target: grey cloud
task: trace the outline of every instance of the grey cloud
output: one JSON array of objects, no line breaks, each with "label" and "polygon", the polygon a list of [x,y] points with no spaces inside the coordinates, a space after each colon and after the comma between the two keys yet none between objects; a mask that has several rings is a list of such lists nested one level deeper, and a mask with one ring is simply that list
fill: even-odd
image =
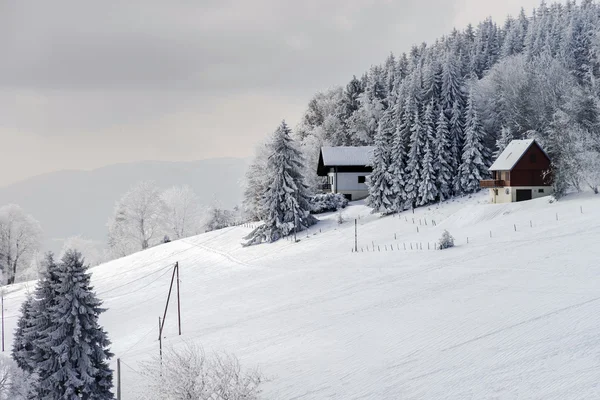
[{"label": "grey cloud", "polygon": [[353,74],[362,74],[373,63],[382,62],[389,52],[400,53],[423,41],[430,42],[451,29],[460,15],[461,20],[481,17],[476,11],[493,5],[500,18],[514,7],[504,11],[496,0],[315,0],[294,1],[274,0],[115,0],[93,1],[69,0],[42,1],[30,0],[3,0],[0,7],[0,143],[16,150],[0,158],[0,171],[5,171],[17,161],[28,165],[9,177],[0,175],[0,184],[28,175],[64,168],[90,168],[114,162],[147,159],[194,159],[233,155],[250,155],[254,144],[272,130],[283,117],[293,123],[298,120],[304,106],[315,91],[347,82]]}]

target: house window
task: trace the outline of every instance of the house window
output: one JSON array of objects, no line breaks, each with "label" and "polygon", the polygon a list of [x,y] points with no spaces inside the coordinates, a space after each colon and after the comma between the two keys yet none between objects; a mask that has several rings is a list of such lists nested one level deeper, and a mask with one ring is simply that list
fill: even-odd
[{"label": "house window", "polygon": [[536,163],[536,154],[531,154],[530,157],[530,162],[532,163]]},{"label": "house window", "polygon": [[365,183],[366,181],[366,177],[364,176],[358,176],[358,183]]},{"label": "house window", "polygon": [[544,189],[538,189],[538,193],[544,193]]}]

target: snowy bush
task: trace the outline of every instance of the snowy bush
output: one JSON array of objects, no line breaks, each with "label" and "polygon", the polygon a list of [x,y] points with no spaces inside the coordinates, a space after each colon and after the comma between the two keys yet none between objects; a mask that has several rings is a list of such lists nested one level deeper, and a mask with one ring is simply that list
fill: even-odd
[{"label": "snowy bush", "polygon": [[342,194],[336,193],[329,193],[325,194],[318,194],[310,198],[311,214],[317,214],[336,211],[342,208],[345,208],[348,204],[348,200]]},{"label": "snowy bush", "polygon": [[445,229],[439,241],[439,246],[440,250],[446,249],[452,247],[454,247],[454,239],[452,235],[446,230]]},{"label": "snowy bush", "polygon": [[147,392],[143,399],[170,400],[183,400],[187,399],[202,400],[224,399],[239,400],[253,400],[258,399],[261,392],[260,386],[265,380],[257,370],[244,371],[241,367],[238,360],[235,356],[226,354],[218,354],[208,357],[202,349],[192,344],[187,344],[182,348],[169,348],[164,351],[162,358],[156,357],[150,362],[143,364],[142,373],[147,379]]},{"label": "snowy bush", "polygon": [[340,224],[340,225],[344,223],[345,219],[343,214],[342,209],[339,209],[337,215],[337,223]]}]

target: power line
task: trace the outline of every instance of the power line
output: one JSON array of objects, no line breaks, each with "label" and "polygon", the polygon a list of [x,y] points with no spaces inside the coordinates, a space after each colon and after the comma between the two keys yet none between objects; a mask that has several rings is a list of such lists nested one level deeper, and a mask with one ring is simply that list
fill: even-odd
[{"label": "power line", "polygon": [[[170,271],[174,264],[174,263],[171,264],[163,268],[157,270],[128,282],[127,282],[123,284],[112,288],[100,293],[98,293],[98,296],[100,296],[113,291],[131,284],[146,278],[155,274],[162,271]],[[156,281],[152,281],[151,283],[155,282]]]},{"label": "power line", "polygon": [[121,359],[120,362],[127,367],[132,371],[135,373],[136,373],[141,376],[143,376],[143,374],[138,371],[130,366]]},{"label": "power line", "polygon": [[139,344],[155,330],[154,326],[133,345],[127,349],[127,350],[122,353],[121,352],[121,357],[125,355]]}]

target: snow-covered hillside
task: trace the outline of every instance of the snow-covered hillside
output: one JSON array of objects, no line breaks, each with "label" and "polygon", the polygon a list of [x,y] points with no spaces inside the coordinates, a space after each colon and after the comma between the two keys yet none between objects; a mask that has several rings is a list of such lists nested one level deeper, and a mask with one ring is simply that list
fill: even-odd
[{"label": "snow-covered hillside", "polygon": [[[600,310],[600,196],[575,195],[551,204],[548,198],[513,204],[487,205],[485,193],[391,217],[370,216],[368,207],[355,203],[343,212],[347,222],[338,226],[336,213],[327,216],[296,243],[285,241],[242,249],[239,242],[251,227],[229,228],[164,245],[93,268],[93,284],[109,309],[101,318],[113,341],[112,349],[123,361],[123,399],[135,399],[140,386],[139,363],[158,353],[157,326],[167,296],[172,262],[181,263],[182,337],[177,336],[176,308],[170,308],[166,323],[164,345],[195,341],[209,351],[228,351],[237,355],[245,367],[258,366],[271,380],[265,387],[265,397],[275,399],[472,399],[523,398],[566,399],[599,398]],[[5,299],[7,338],[9,344],[27,284],[10,287]],[[433,246],[445,228],[456,238],[456,248],[434,252]],[[355,216],[358,220],[358,253],[353,253]]]}]

